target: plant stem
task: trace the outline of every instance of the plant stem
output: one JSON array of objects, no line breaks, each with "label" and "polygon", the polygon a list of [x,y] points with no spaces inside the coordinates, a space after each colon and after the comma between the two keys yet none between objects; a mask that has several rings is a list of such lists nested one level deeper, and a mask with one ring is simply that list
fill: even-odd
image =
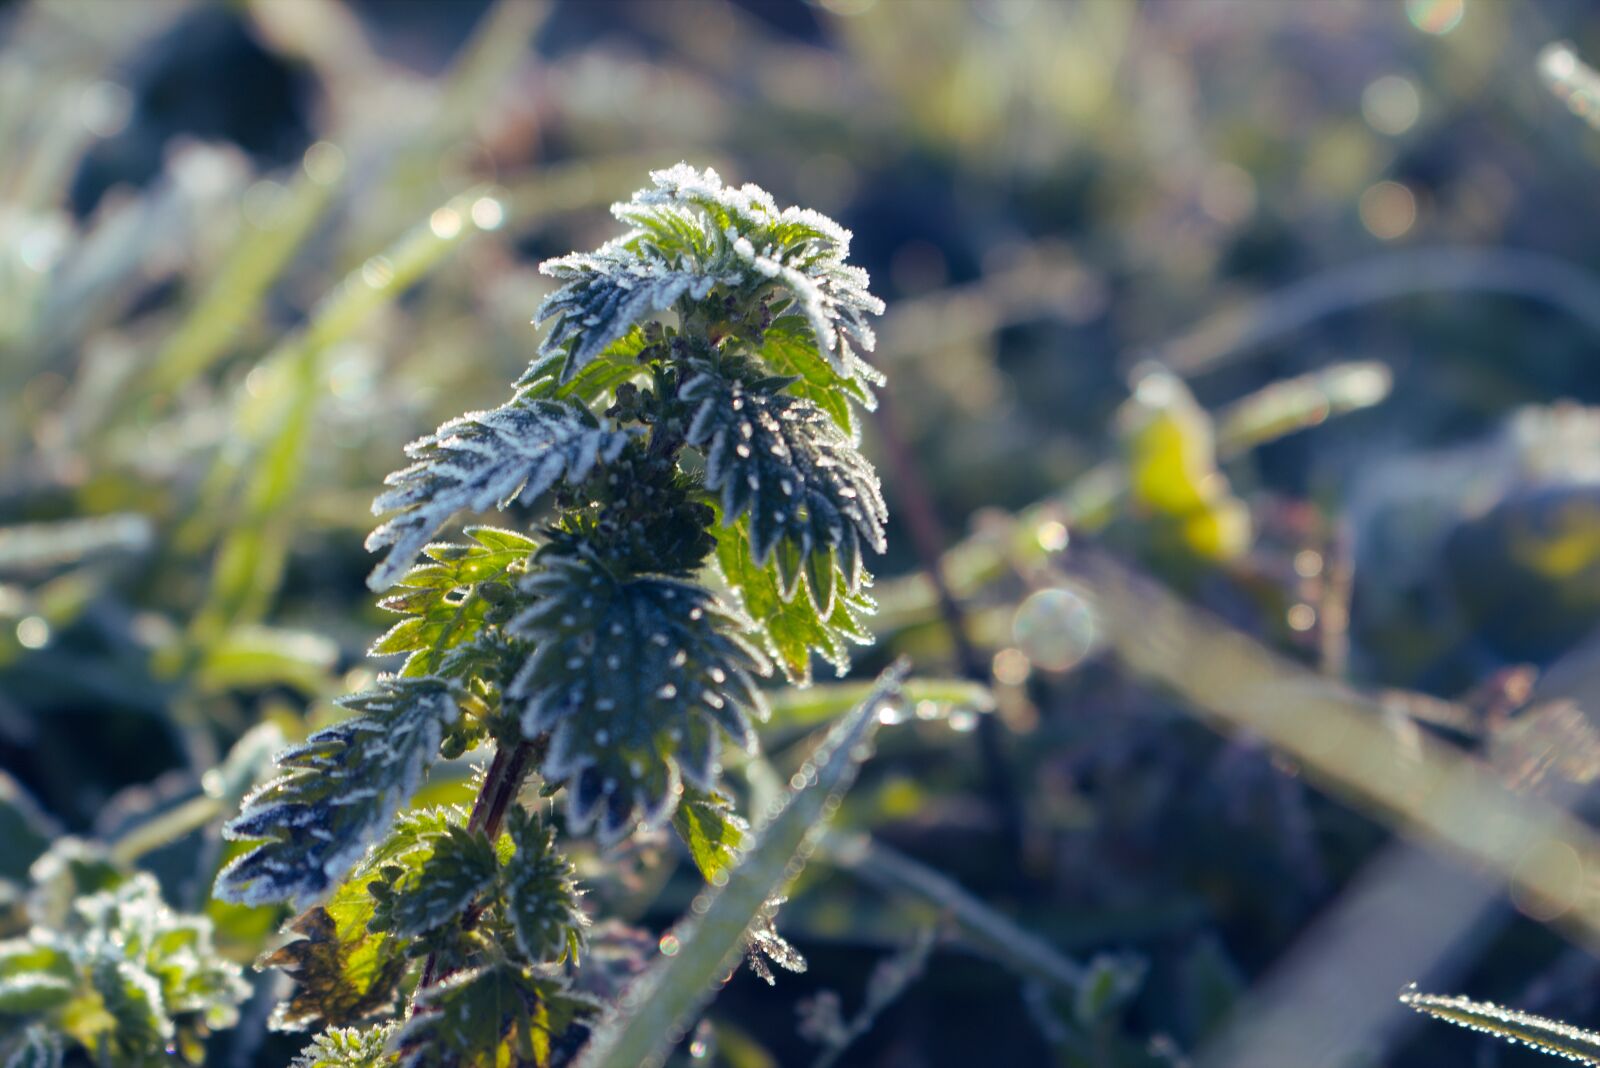
[{"label": "plant stem", "polygon": [[[536,748],[542,750],[547,741],[546,735],[532,741],[521,741],[509,750],[502,746],[497,747],[468,819],[468,831],[479,830],[492,842],[499,835],[505,816],[532,764]],[[448,975],[448,971],[441,971],[437,953],[431,953],[426,960],[413,1000],[424,990]],[[461,920],[464,930],[473,927],[482,911],[475,907],[468,907]]]}]

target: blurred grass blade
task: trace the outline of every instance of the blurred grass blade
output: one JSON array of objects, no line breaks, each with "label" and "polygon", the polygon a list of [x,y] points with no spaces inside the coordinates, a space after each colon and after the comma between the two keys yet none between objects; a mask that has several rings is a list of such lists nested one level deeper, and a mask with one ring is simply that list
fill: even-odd
[{"label": "blurred grass blade", "polygon": [[[769,698],[772,715],[767,724],[768,728],[790,728],[809,727],[836,717],[869,698],[876,686],[869,683],[817,684],[807,689],[790,688],[773,693]],[[918,679],[905,682],[901,691],[908,706],[919,706],[919,718],[947,718],[952,711],[992,712],[995,706],[994,697],[988,687],[962,679]],[[933,705],[931,715],[925,708]]]},{"label": "blurred grass blade", "polygon": [[[1083,473],[1058,492],[1028,506],[1009,524],[994,523],[949,549],[942,561],[944,573],[954,596],[968,598],[1005,574],[1008,568],[1042,563],[1052,549],[1050,543],[1059,527],[1090,532],[1107,524],[1129,491],[1128,471],[1120,460],[1106,460]],[[1388,397],[1393,378],[1387,366],[1377,361],[1351,361],[1266,386],[1227,406],[1217,418],[1215,448],[1218,459],[1227,460],[1293,432],[1378,404]],[[936,615],[936,595],[921,574],[881,583],[874,592],[881,608],[874,622],[880,634],[896,631]]]},{"label": "blurred grass blade", "polygon": [[675,955],[661,957],[622,996],[619,1012],[596,1031],[576,1063],[579,1068],[638,1068],[642,1065],[661,1065],[670,1046],[685,1033],[693,1014],[712,998],[743,947],[747,929],[762,916],[764,908],[799,873],[841,797],[853,781],[878,724],[882,707],[901,700],[902,662],[885,672],[862,703],[836,724],[801,771],[807,784],[790,793],[787,800],[756,833],[757,841],[721,888],[708,890],[673,931],[680,947]]},{"label": "blurred grass blade", "polygon": [[[208,601],[194,617],[185,663],[216,642],[233,625],[260,613],[276,594],[295,514],[291,505],[297,491],[317,407],[325,386],[325,355],[361,326],[373,313],[390,304],[437,265],[472,232],[499,225],[501,210],[481,193],[475,191],[453,199],[384,254],[370,258],[326,297],[307,328],[266,357],[258,369],[263,376],[258,397],[247,393],[234,422],[248,447],[218,462],[207,486],[215,495],[210,513],[234,516],[217,556]],[[231,482],[232,472],[254,453],[254,469],[238,506],[228,510],[220,498]]]},{"label": "blurred grass blade", "polygon": [[[261,227],[242,217],[233,248],[208,287],[160,352],[148,372],[145,390],[152,393],[176,389],[205,371],[221,357],[243,327],[250,322],[270,288],[300,248],[332,200],[345,171],[307,163],[302,164],[294,180],[273,208],[269,226]],[[312,149],[326,155],[328,146],[316,145]]]},{"label": "blurred grass blade", "polygon": [[1275,382],[1222,409],[1216,420],[1218,458],[1226,459],[1300,430],[1315,426],[1331,417],[1371,407],[1386,399],[1392,387],[1392,371],[1381,361],[1353,361],[1334,365],[1308,374]]},{"label": "blurred grass blade", "polygon": [[828,835],[829,860],[888,892],[921,898],[947,914],[960,926],[962,933],[986,955],[1022,975],[1049,983],[1075,994],[1085,975],[1084,968],[977,898],[950,878],[864,835]]},{"label": "blurred grass blade", "polygon": [[148,548],[152,542],[153,528],[146,516],[129,513],[88,518],[24,524],[0,528],[0,572],[42,568],[77,562],[112,552],[135,553]]},{"label": "blurred grass blade", "polygon": [[1101,553],[1079,553],[1069,561],[1074,583],[1091,602],[1101,638],[1133,671],[1159,681],[1219,728],[1249,731],[1302,766],[1308,777],[1394,827],[1497,873],[1524,902],[1537,902],[1541,917],[1574,929],[1592,946],[1600,944],[1600,896],[1589,893],[1582,873],[1600,870],[1600,837],[1567,812],[1551,804],[1510,790],[1489,768],[1424,734],[1397,735],[1387,724],[1381,704],[1279,656],[1246,635],[1185,604],[1153,582],[1136,576]]},{"label": "blurred grass blade", "polygon": [[1585,1030],[1554,1020],[1484,1002],[1473,1001],[1464,997],[1423,994],[1412,989],[1400,994],[1400,1001],[1420,1013],[1483,1033],[1492,1034],[1505,1040],[1586,1065],[1600,1065],[1600,1033]]}]

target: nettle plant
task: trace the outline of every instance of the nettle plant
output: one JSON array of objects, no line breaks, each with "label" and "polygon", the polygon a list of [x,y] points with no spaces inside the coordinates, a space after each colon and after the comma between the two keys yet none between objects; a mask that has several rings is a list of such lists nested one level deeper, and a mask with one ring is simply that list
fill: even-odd
[{"label": "nettle plant", "polygon": [[[587,835],[603,847],[671,823],[708,881],[725,883],[747,829],[719,784],[723,739],[750,750],[765,704],[757,680],[778,668],[792,684],[808,684],[813,651],[845,671],[850,643],[868,640],[865,551],[883,551],[886,510],[874,470],[858,450],[857,409],[870,408],[880,377],[862,358],[875,342],[867,317],[882,312],[863,271],[846,263],[850,233],[815,211],[777,208],[767,192],[679,164],[612,212],[630,229],[596,251],[547,261],[541,269],[561,283],[535,317],[551,325],[537,358],[503,407],[461,416],[407,447],[413,464],[391,475],[373,510],[390,517],[366,541],[384,556],[369,581],[401,619],[371,650],[376,657],[404,656],[400,669],[342,702],[354,715],[278,755],[283,774],[251,794],[225,834],[257,843],[220,873],[215,892],[232,902],[312,905],[289,923],[295,938],[265,958],[298,984],[274,1019],[279,1028],[326,1030],[302,1056],[301,1064],[560,1064],[605,1011],[581,965],[589,923],[564,842]],[[492,751],[473,809],[407,809],[431,764],[483,747]],[[454,515],[516,504],[538,510],[531,532],[468,526],[464,542],[431,541]],[[755,968],[802,963],[772,927],[769,907],[745,936]]]}]

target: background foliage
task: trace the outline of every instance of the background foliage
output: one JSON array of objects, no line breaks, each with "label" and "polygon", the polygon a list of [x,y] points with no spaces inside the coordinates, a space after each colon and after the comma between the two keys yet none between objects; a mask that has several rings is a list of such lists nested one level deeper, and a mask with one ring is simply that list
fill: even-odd
[{"label": "background foliage", "polygon": [[[1394,997],[1408,982],[1597,1025],[1592,841],[1580,821],[1599,759],[1590,632],[1600,614],[1595,350],[1600,136],[1568,111],[1595,110],[1580,77],[1549,91],[1539,53],[1556,39],[1600,57],[1600,21],[1587,3],[1424,0],[1372,4],[940,2],[181,3],[30,2],[0,4],[0,872],[0,937],[78,946],[48,990],[6,986],[16,955],[0,955],[0,1006],[101,988],[89,935],[133,913],[166,925],[204,914],[229,969],[169,970],[130,951],[109,970],[191,983],[169,1041],[204,1043],[208,1064],[285,1065],[303,1043],[266,1030],[281,991],[248,964],[279,944],[284,911],[209,901],[212,875],[239,852],[217,832],[277,749],[341,718],[332,700],[372,682],[366,648],[449,623],[430,587],[399,587],[386,613],[367,596],[369,501],[406,444],[451,416],[500,404],[540,343],[528,321],[552,286],[533,265],[612,235],[605,207],[680,158],[838,217],[888,307],[876,351],[893,386],[875,414],[839,402],[882,471],[891,518],[870,621],[837,589],[829,629],[786,611],[768,573],[774,659],[803,675],[796,649],[876,633],[843,687],[777,695],[759,761],[733,771],[748,812],[776,799],[825,729],[899,652],[937,684],[913,685],[778,920],[811,968],[769,985],[740,970],[676,1056],[740,1066],[808,1064],[844,1045],[844,1064],[1520,1064],[1534,1055],[1417,1019]],[[578,879],[621,925],[591,934],[619,987],[713,873],[722,844],[690,825],[691,859],[665,835],[615,858],[579,857]],[[419,805],[470,802],[470,762],[434,766]],[[511,567],[518,549],[492,538],[440,569]],[[739,537],[718,543],[720,566],[756,572]],[[237,1026],[212,1001],[248,982]],[[957,608],[942,603],[924,570],[937,557]],[[825,396],[841,375],[797,362]]]}]

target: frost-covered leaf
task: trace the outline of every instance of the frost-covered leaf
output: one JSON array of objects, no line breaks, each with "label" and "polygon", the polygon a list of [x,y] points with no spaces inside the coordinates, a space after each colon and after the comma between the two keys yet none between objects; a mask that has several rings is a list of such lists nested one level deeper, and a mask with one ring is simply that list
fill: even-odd
[{"label": "frost-covered leaf", "polygon": [[765,658],[739,635],[748,625],[700,586],[663,578],[619,580],[594,563],[559,556],[522,583],[531,605],[507,625],[511,633],[532,643],[532,652],[508,689],[509,697],[522,703],[525,736],[553,733],[543,772],[549,780],[567,780],[570,818],[575,829],[586,828],[598,818],[600,838],[612,842],[641,823],[660,826],[675,806],[682,779],[712,789],[718,773],[719,727],[741,744],[754,744],[746,713],[766,714],[753,676],[771,670]]},{"label": "frost-covered leaf", "polygon": [[224,899],[248,904],[318,898],[344,877],[372,841],[387,831],[397,809],[415,793],[427,768],[436,760],[444,731],[458,716],[455,690],[432,678],[408,679],[384,675],[368,690],[342,699],[340,703],[356,715],[313,734],[302,744],[285,749],[276,759],[286,773],[262,786],[245,799],[240,814],[225,826],[224,836],[233,840],[268,840],[232,861],[217,877],[215,893]]},{"label": "frost-covered leaf", "polygon": [[882,553],[887,511],[876,474],[842,429],[810,401],[785,394],[767,393],[705,372],[684,386],[682,397],[698,404],[686,438],[706,454],[706,488],[719,495],[725,524],[747,515],[752,556],[759,565],[774,560],[785,598],[793,597],[803,576],[821,615],[831,614],[839,578],[846,594],[858,593],[864,580],[863,546]]},{"label": "frost-covered leaf", "polygon": [[490,1068],[510,1064],[524,1064],[544,1068],[552,1064],[556,1054],[573,1048],[586,1032],[573,1025],[598,1011],[595,1003],[568,990],[564,981],[556,976],[503,961],[473,971],[459,973],[420,992],[413,1013],[393,1039],[403,1068]]},{"label": "frost-covered leaf", "polygon": [[466,531],[471,543],[434,543],[423,550],[430,561],[412,568],[381,602],[381,608],[406,615],[372,646],[370,656],[407,654],[400,674],[411,678],[438,673],[448,654],[480,633],[492,609],[510,593],[510,580],[522,572],[537,543],[512,531],[489,527],[469,527]]},{"label": "frost-covered leaf", "polygon": [[882,380],[857,354],[873,350],[876,339],[867,317],[883,313],[883,302],[869,293],[866,272],[847,263],[852,233],[819,212],[795,207],[779,210],[770,194],[750,183],[738,188],[726,187],[713,169],[699,171],[682,162],[673,168],[651,173],[653,187],[635,194],[630,203],[613,207],[616,217],[637,227],[646,228],[658,214],[674,210],[699,216],[706,231],[728,235],[736,261],[756,277],[783,286],[794,299],[794,310],[805,317],[820,348],[837,370],[850,378],[874,383]]},{"label": "frost-covered leaf", "polygon": [[[155,879],[141,872],[111,889],[79,897],[61,926],[35,925],[25,937],[0,943],[0,1049],[20,1063],[58,1062],[64,1041],[81,1046],[96,1059],[120,1065],[143,1066],[173,1062],[169,1048],[191,1061],[199,1056],[198,1038],[211,1030],[232,1026],[238,1019],[237,1007],[250,992],[237,966],[216,953],[209,920],[174,912],[162,900]],[[5,1050],[4,1040],[31,1030],[41,1038]]]},{"label": "frost-covered leaf", "polygon": [[384,879],[368,887],[377,899],[377,907],[369,927],[402,939],[416,938],[459,920],[463,910],[494,884],[499,867],[494,846],[482,833],[453,825],[435,839],[430,850],[418,852],[416,862],[402,866],[395,864],[378,869]]},{"label": "frost-covered leaf", "polygon": [[520,951],[535,962],[558,962],[570,955],[575,961],[578,957],[587,920],[579,906],[573,866],[556,847],[554,829],[523,810],[512,814],[508,832],[516,851],[507,859],[505,869],[506,911]]},{"label": "frost-covered leaf", "polygon": [[317,906],[291,920],[285,930],[296,937],[262,958],[258,966],[282,969],[296,984],[293,994],[274,1011],[273,1028],[295,1031],[358,1023],[389,1007],[407,967],[404,942],[370,926],[379,906],[370,888],[378,871],[392,865],[412,867],[431,853],[434,843],[465,821],[458,810],[435,808],[402,813],[389,835],[374,848],[324,906]]},{"label": "frost-covered leaf", "polygon": [[778,910],[787,901],[787,897],[775,896],[766,901],[746,932],[746,966],[770,986],[776,985],[776,978],[771,968],[773,964],[793,973],[804,973],[808,968],[808,963],[802,954],[777,931],[776,922]]},{"label": "frost-covered leaf", "polygon": [[329,1028],[318,1035],[291,1061],[290,1068],[386,1068],[395,1062],[395,1057],[387,1050],[396,1025],[388,1023],[365,1028]]},{"label": "frost-covered leaf", "polygon": [[563,284],[541,304],[534,322],[555,321],[541,346],[541,354],[562,357],[561,382],[571,381],[609,347],[626,338],[633,327],[642,320],[672,309],[680,299],[703,300],[719,282],[738,283],[742,275],[718,271],[718,260],[728,267],[721,234],[698,232],[692,220],[685,219],[671,246],[638,243],[639,231],[607,244],[592,253],[576,253],[541,263],[540,270]]},{"label": "frost-covered leaf", "polygon": [[732,800],[720,791],[709,791],[687,786],[672,819],[673,826],[685,844],[696,867],[708,883],[719,884],[736,864],[749,832],[749,825],[734,809]]},{"label": "frost-covered leaf", "polygon": [[373,500],[373,513],[400,512],[373,531],[365,543],[370,552],[387,548],[387,555],[368,578],[372,589],[383,590],[400,578],[431,537],[457,512],[503,508],[514,502],[531,503],[558,482],[581,483],[598,462],[614,460],[630,435],[601,425],[583,404],[519,397],[497,409],[466,414],[442,425],[435,432],[406,446],[407,455],[417,462],[386,477],[390,489]]},{"label": "frost-covered leaf", "polygon": [[632,230],[592,253],[579,253],[545,262],[540,269],[563,283],[540,307],[535,322],[555,321],[540,351],[563,359],[562,382],[574,377],[642,320],[675,308],[683,301],[703,301],[717,288],[737,304],[769,291],[783,293],[789,307],[808,325],[811,345],[843,378],[864,388],[882,379],[859,355],[872,350],[876,339],[866,319],[883,311],[882,302],[868,292],[865,272],[846,263],[851,234],[817,212],[791,207],[780,211],[770,196],[755,186],[725,188],[716,173],[680,165],[651,175],[653,186],[611,209]]},{"label": "frost-covered leaf", "polygon": [[64,1054],[64,1043],[60,1033],[41,1024],[34,1024],[11,1032],[0,1038],[0,1068],[60,1068]]},{"label": "frost-covered leaf", "polygon": [[1401,1002],[1423,1014],[1516,1043],[1586,1065],[1600,1065],[1600,1034],[1547,1018],[1486,1002],[1474,1001],[1465,997],[1423,994],[1412,988],[1401,994]]},{"label": "frost-covered leaf", "polygon": [[[875,611],[875,602],[863,591],[854,595],[835,592],[832,613],[823,618],[810,596],[784,596],[776,561],[760,566],[752,557],[745,520],[716,529],[718,570],[748,617],[757,625],[753,632],[792,683],[803,686],[811,684],[811,653],[816,650],[843,676],[849,669],[851,644],[869,644],[873,638],[861,620]],[[833,580],[836,592],[845,586],[842,575]],[[860,584],[868,586],[869,577],[864,572]]]}]

